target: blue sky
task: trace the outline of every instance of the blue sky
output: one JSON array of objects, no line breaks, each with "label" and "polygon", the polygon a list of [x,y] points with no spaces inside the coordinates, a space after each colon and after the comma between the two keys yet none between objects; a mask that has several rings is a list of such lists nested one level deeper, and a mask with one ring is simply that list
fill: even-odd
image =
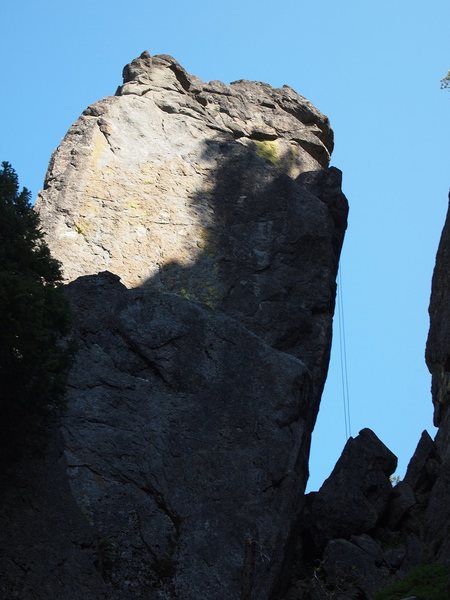
[{"label": "blue sky", "polygon": [[[342,257],[342,274],[352,433],[369,426],[399,457],[398,473],[401,477],[424,427],[434,435],[431,419],[430,379],[424,363],[424,350],[428,326],[427,312],[434,259],[446,211],[449,184],[450,92],[439,89],[439,81],[450,67],[450,2],[441,0],[425,3],[415,0],[340,0],[285,0],[280,7],[267,0],[196,1],[88,0],[24,0],[15,4],[3,2],[0,9],[2,73],[0,159],[11,161],[21,180],[36,195],[42,184],[50,155],[70,125],[88,104],[113,92],[120,83],[122,66],[144,51],[171,54],[189,71],[204,80],[219,79],[227,82],[241,78],[265,81],[275,86],[289,84],[329,116],[335,132],[335,151],[331,163],[344,171],[343,186],[351,207],[348,231]],[[334,345],[330,373],[313,441],[310,488],[315,490],[334,465],[345,442],[338,345]]]}]

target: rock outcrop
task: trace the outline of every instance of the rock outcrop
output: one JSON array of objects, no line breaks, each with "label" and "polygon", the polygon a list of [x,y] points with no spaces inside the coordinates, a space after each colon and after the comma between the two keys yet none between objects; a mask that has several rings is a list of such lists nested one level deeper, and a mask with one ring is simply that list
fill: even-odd
[{"label": "rock outcrop", "polygon": [[[82,278],[68,286],[68,294],[77,310],[76,320],[79,349],[69,382],[67,412],[62,426],[67,484],[79,510],[76,529],[94,531],[85,547],[105,584],[98,589],[109,598],[241,598],[267,598],[277,579],[293,515],[298,507],[303,487],[306,432],[304,415],[310,389],[310,373],[298,359],[273,349],[234,320],[172,294],[126,289],[115,275],[106,273]],[[68,526],[66,544],[59,548],[61,564],[73,555],[72,523]],[[37,518],[45,518],[44,507],[36,507]]]},{"label": "rock outcrop", "polygon": [[403,577],[418,565],[439,560],[437,556],[431,553],[427,542],[428,532],[424,517],[435,482],[440,461],[434,443],[427,432],[423,433],[413,457],[410,462],[404,479],[393,487],[390,478],[396,467],[397,459],[371,431],[365,428],[357,437],[349,439],[336,466],[319,491],[307,494],[294,536],[295,546],[291,585],[287,588],[285,600],[320,600],[324,598],[372,600],[377,591]]},{"label": "rock outcrop", "polygon": [[310,494],[304,512],[304,520],[307,524],[305,533],[309,541],[309,550],[319,553],[330,540],[366,533],[374,529],[385,511],[392,491],[392,486],[389,480],[397,465],[397,459],[382,443],[370,429],[363,429],[357,437],[349,439],[338,462],[330,476],[321,487],[319,492]]},{"label": "rock outcrop", "polygon": [[204,83],[187,73],[172,57],[143,54],[124,69],[124,82],[115,95],[90,106],[72,127],[53,156],[37,206],[53,255],[61,261],[67,280],[107,270],[119,275],[124,284],[131,287],[146,285],[197,301],[237,319],[272,346],[299,357],[313,373],[314,396],[311,414],[311,426],[315,419],[328,365],[335,294],[335,276],[347,218],[347,203],[340,189],[340,171],[327,167],[334,140],[327,118],[288,86],[278,89],[257,82],[239,81],[227,86],[219,82]]},{"label": "rock outcrop", "polygon": [[[201,83],[169,56],[150,57],[146,52],[124,69],[124,82],[115,95],[86,108],[54,154],[37,206],[52,253],[62,262],[74,315],[74,332],[79,349],[69,382],[66,413],[55,427],[46,456],[21,465],[1,500],[1,593],[26,600],[56,597],[71,600],[174,599],[267,600],[279,595],[308,472],[309,445],[329,361],[336,272],[347,218],[347,203],[340,189],[340,172],[327,166],[333,142],[328,120],[288,86],[277,90],[259,82]],[[37,477],[44,472],[59,499],[53,503],[47,486]],[[50,535],[53,521],[59,530]]]},{"label": "rock outcrop", "polygon": [[440,240],[433,277],[431,298],[429,310],[430,318],[430,328],[426,350],[426,356],[427,364],[432,376],[432,398],[435,411],[434,416],[435,425],[439,427],[435,442],[440,464],[436,482],[432,490],[427,510],[427,542],[431,547],[433,555],[446,562],[450,569],[450,409],[450,252],[450,211],[449,209]]},{"label": "rock outcrop", "polygon": [[[363,430],[358,437],[349,440],[332,474],[319,491],[306,496],[293,539],[293,575],[284,600],[318,600],[328,597],[344,600],[352,598],[371,600],[380,589],[399,580],[417,567],[428,568],[436,579],[429,581],[429,590],[440,594],[438,598],[450,596],[450,308],[450,214],[449,210],[440,241],[433,278],[430,306],[430,328],[426,351],[427,364],[432,376],[432,398],[435,411],[434,420],[439,429],[434,442],[427,432],[423,432],[404,479],[391,488],[389,476],[395,469],[395,459],[371,431]],[[446,572],[449,577],[448,587],[444,588]]]},{"label": "rock outcrop", "polygon": [[[333,142],[328,120],[309,103],[288,87],[274,89],[263,83],[240,81],[227,86],[219,82],[205,84],[187,73],[173,58],[166,56],[151,57],[146,53],[124,68],[124,85],[119,88],[115,97],[108,97],[89,107],[69,130],[63,142],[53,156],[37,205],[53,254],[61,260],[67,280],[107,270],[119,274],[125,285],[135,287],[157,277],[163,287],[186,286],[186,282],[175,281],[165,272],[170,265],[189,268],[203,257],[204,276],[213,286],[217,279],[213,269],[214,262],[206,257],[221,259],[223,228],[227,228],[228,252],[252,273],[271,268],[274,258],[268,252],[267,244],[286,232],[298,206],[289,210],[282,198],[292,192],[288,189],[270,189],[281,172],[285,187],[302,172],[320,171],[327,166]],[[330,232],[320,211],[314,218],[303,218],[303,227],[287,240],[291,245],[325,224],[324,238]],[[189,294],[200,294],[202,300],[219,305],[227,289],[220,287],[208,296],[196,280]],[[307,211],[311,202],[305,199],[300,210]]]},{"label": "rock outcrop", "polygon": [[[435,441],[424,431],[403,481],[391,486],[397,459],[368,428],[349,440],[333,472],[318,492],[304,496],[310,441],[328,365],[337,267],[346,223],[347,203],[340,189],[340,172],[327,166],[334,141],[327,119],[289,87],[274,89],[260,82],[204,83],[187,73],[172,57],[142,55],[124,68],[122,85],[115,94],[87,108],[54,154],[37,206],[53,254],[63,263],[79,352],[69,378],[66,413],[50,427],[46,451],[17,464],[0,488],[0,598],[28,600],[148,600],[324,600],[371,600],[379,589],[402,578],[418,565],[430,562],[433,574],[450,562],[450,216],[443,229],[433,280],[426,359],[432,376],[432,394],[438,433]],[[446,583],[440,570],[440,591]]]}]

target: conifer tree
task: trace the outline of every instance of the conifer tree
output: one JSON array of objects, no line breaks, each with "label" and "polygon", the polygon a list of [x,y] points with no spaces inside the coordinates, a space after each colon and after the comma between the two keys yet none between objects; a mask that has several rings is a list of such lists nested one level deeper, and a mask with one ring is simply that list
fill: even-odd
[{"label": "conifer tree", "polygon": [[47,416],[61,406],[71,352],[61,340],[69,331],[69,310],[61,288],[62,275],[58,261],[52,258],[40,227],[39,218],[30,203],[30,193],[25,187],[20,192],[17,175],[9,163],[3,162],[0,171],[0,407],[0,457],[4,459],[7,454],[17,454],[39,435]]}]

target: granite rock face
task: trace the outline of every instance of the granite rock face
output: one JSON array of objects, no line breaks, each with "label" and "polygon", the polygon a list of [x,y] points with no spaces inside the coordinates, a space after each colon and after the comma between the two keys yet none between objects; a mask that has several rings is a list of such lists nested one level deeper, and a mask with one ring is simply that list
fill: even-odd
[{"label": "granite rock face", "polygon": [[[79,279],[67,289],[76,308],[81,345],[70,382],[69,409],[64,424],[69,481],[76,499],[80,500],[87,519],[111,546],[110,575],[112,587],[120,592],[150,590],[158,597],[193,598],[204,596],[223,598],[266,598],[273,587],[280,565],[292,518],[301,495],[307,444],[305,406],[309,402],[310,373],[299,360],[273,349],[234,320],[172,294],[158,293],[148,289],[126,290],[113,275],[106,274]],[[97,306],[107,307],[100,316]]]},{"label": "granite rock face", "polygon": [[[224,257],[220,237],[224,227],[228,228],[231,258],[238,259],[254,272],[267,269],[272,261],[267,245],[282,233],[281,212],[288,209],[281,203],[272,215],[268,204],[278,204],[276,193],[287,190],[268,189],[283,172],[289,181],[306,171],[317,171],[327,166],[332,146],[332,133],[326,118],[290,88],[274,89],[262,83],[241,81],[228,86],[218,82],[206,84],[187,73],[173,58],[166,56],[151,57],[146,53],[124,68],[124,85],[119,88],[115,97],[108,97],[87,108],[70,130],[53,156],[37,205],[53,253],[62,263],[67,279],[107,270],[119,274],[125,285],[136,287],[156,277],[169,287],[163,272],[171,264],[188,267],[206,255],[212,259],[205,267],[205,275],[215,280],[213,264]],[[296,239],[303,237],[319,226],[324,215],[318,214],[314,222],[306,222]],[[244,234],[255,236],[256,245],[244,245]],[[226,290],[218,289],[211,300],[217,304]]]},{"label": "granite rock face", "polygon": [[[277,90],[258,82],[204,83],[187,73],[172,57],[143,55],[124,68],[124,82],[115,95],[86,108],[54,154],[37,206],[51,251],[62,263],[75,318],[74,332],[79,350],[69,380],[67,412],[56,427],[46,456],[20,467],[16,482],[2,500],[1,532],[8,550],[1,558],[2,573],[14,572],[14,578],[3,577],[1,593],[26,600],[60,597],[69,600],[175,599],[268,600],[277,597],[307,478],[310,441],[328,365],[335,296],[335,279],[347,216],[347,203],[340,189],[340,172],[327,166],[333,142],[328,120],[288,86]],[[44,471],[61,499],[53,505],[47,489],[36,477]],[[26,548],[41,534],[48,561]],[[56,535],[50,535],[53,517],[60,526]],[[24,508],[33,494],[31,514]],[[65,504],[71,517],[64,526]],[[19,489],[24,490],[24,500],[18,504]]]},{"label": "granite rock face", "polygon": [[341,173],[328,165],[334,137],[327,118],[287,85],[277,90],[261,82],[239,81],[226,85],[217,81],[205,83],[187,73],[171,56],[151,56],[145,52],[123,69],[123,80],[114,97],[108,97],[87,108],[72,127],[52,157],[44,187],[36,204],[53,255],[61,261],[67,280],[107,270],[118,275],[127,287],[146,285],[196,301],[234,317],[272,346],[301,358],[312,372],[315,391],[313,420],[316,414],[328,363],[335,295],[335,277],[349,208],[340,188]]},{"label": "granite rock face", "polygon": [[46,460],[29,465],[20,473],[11,493],[2,498],[1,533],[2,597],[87,599],[164,598],[194,599],[199,597],[265,599],[276,585],[292,523],[304,486],[309,439],[305,416],[311,390],[311,375],[299,359],[272,348],[235,320],[173,294],[162,293],[146,288],[127,290],[112,273],[105,273],[78,279],[66,288],[74,310],[79,351],[68,383],[68,407],[61,426],[62,438]]},{"label": "granite rock face", "polygon": [[309,495],[304,519],[308,524],[306,532],[308,539],[313,545],[316,552],[320,552],[329,540],[366,533],[375,529],[386,509],[393,488],[388,477],[394,472],[397,465],[397,459],[370,429],[364,429],[354,438],[349,439],[333,471],[318,492]]},{"label": "granite rock face", "polygon": [[206,84],[186,72],[172,57],[143,55],[124,68],[124,82],[115,95],[90,106],[70,130],[52,158],[44,188],[36,203],[53,255],[61,261],[68,280],[106,270],[116,273],[127,287],[147,285],[197,301],[238,319],[272,346],[300,357],[313,372],[316,412],[328,363],[335,294],[335,275],[346,223],[347,203],[340,189],[340,172],[327,166],[334,139],[327,118],[289,87],[275,89],[258,82],[239,81],[227,86],[217,81]]},{"label": "granite rock face", "polygon": [[354,438],[349,439],[333,471],[318,492],[313,492],[305,496],[302,509],[294,534],[295,545],[291,584],[287,586],[283,599],[288,600],[318,600],[329,597],[345,600],[351,598],[372,599],[373,595],[388,578],[393,569],[388,562],[391,558],[382,546],[379,533],[389,507],[393,491],[389,477],[396,469],[397,459],[370,429],[364,429]]}]

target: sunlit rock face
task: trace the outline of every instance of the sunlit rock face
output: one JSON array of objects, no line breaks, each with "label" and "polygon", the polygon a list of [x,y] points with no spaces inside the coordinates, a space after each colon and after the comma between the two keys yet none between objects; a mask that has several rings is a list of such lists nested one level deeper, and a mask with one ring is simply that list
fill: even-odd
[{"label": "sunlit rock face", "polygon": [[[288,87],[274,89],[262,83],[242,81],[228,86],[218,82],[204,83],[187,73],[173,58],[166,56],[151,57],[145,53],[124,68],[124,85],[119,88],[115,97],[109,97],[89,107],[71,128],[52,158],[44,189],[37,203],[53,252],[62,261],[67,279],[108,270],[118,274],[127,286],[141,285],[172,263],[189,267],[215,243],[215,228],[223,225],[222,198],[218,198],[218,186],[231,184],[233,195],[227,199],[234,211],[245,211],[253,196],[273,179],[275,173],[283,172],[294,178],[304,171],[315,171],[327,166],[332,146],[332,135],[327,119],[308,102]],[[268,266],[263,248],[256,246],[251,254],[256,267]],[[260,218],[259,237],[271,237],[271,232],[264,229]],[[233,179],[244,177],[239,191]]]},{"label": "sunlit rock face", "polygon": [[347,217],[347,203],[340,190],[340,172],[327,166],[334,139],[326,117],[288,86],[278,89],[259,82],[239,81],[229,85],[216,81],[206,84],[186,72],[172,57],[143,55],[124,68],[124,83],[113,97],[108,97],[86,109],[55,152],[37,206],[51,250],[62,263],[67,280],[107,270],[118,275],[127,287],[144,285],[178,294],[238,319],[270,345],[300,357],[313,372],[317,407],[328,363],[335,292],[335,275]]},{"label": "sunlit rock face", "polygon": [[[327,119],[288,86],[277,90],[258,82],[201,83],[170,57],[143,54],[124,69],[124,82],[115,95],[90,106],[71,128],[54,155],[37,206],[52,254],[63,263],[79,352],[70,376],[66,411],[59,428],[59,436],[41,467],[26,465],[19,473],[25,495],[33,493],[33,515],[26,528],[12,528],[23,512],[11,492],[4,501],[2,536],[18,539],[4,564],[22,564],[0,590],[27,599],[44,584],[48,597],[119,600],[140,598],[173,599],[269,600],[278,596],[292,530],[298,514],[307,477],[310,441],[328,365],[335,294],[335,279],[347,216],[347,203],[340,189],[340,171],[328,167],[333,138]],[[52,472],[56,452],[58,469],[54,485],[70,508],[70,521],[52,538],[48,495],[37,474]],[[34,554],[19,561],[20,551],[33,536],[34,523],[41,523],[49,558],[45,566]],[[63,506],[54,506],[63,524]]]}]

